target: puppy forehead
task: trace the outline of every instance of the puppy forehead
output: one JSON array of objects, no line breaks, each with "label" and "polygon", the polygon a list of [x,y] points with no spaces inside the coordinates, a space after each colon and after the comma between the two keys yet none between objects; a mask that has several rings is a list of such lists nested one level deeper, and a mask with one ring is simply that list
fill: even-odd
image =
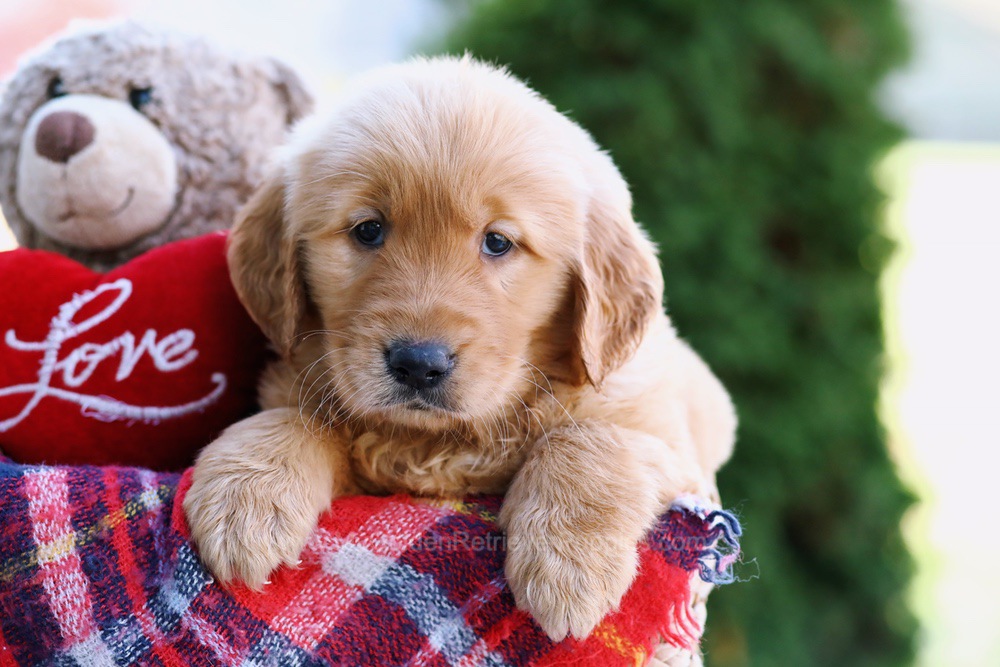
[{"label": "puppy forehead", "polygon": [[[479,65],[475,76],[437,73],[435,68],[424,67],[419,76],[393,77],[371,87],[344,104],[326,123],[306,133],[296,180],[310,191],[308,197],[332,207],[358,205],[330,193],[347,193],[390,216],[423,220],[447,218],[464,221],[469,227],[480,227],[491,219],[513,218],[527,225],[552,224],[553,220],[580,219],[589,188],[580,165],[580,151],[596,151],[589,137],[526,87],[502,74]],[[500,77],[505,85],[497,87],[494,78]]]}]

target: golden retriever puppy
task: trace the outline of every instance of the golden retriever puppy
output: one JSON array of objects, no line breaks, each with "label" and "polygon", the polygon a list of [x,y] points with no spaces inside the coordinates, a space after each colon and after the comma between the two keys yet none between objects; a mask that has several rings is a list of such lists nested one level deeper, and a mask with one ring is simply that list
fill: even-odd
[{"label": "golden retriever puppy", "polygon": [[319,516],[339,495],[404,491],[424,495],[507,493],[499,521],[508,534],[506,574],[516,600],[553,639],[585,636],[618,604],[637,571],[637,542],[679,494],[714,494],[714,475],[733,447],[735,416],[726,391],[692,350],[678,339],[662,309],[662,280],[654,248],[632,218],[630,192],[611,160],[582,129],[508,73],[470,59],[438,58],[388,67],[363,78],[332,114],[315,117],[297,131],[277,170],[241,212],[230,239],[229,258],[234,283],[244,304],[283,355],[261,381],[262,412],[229,428],[200,454],[184,508],[201,557],[218,578],[259,586],[281,564],[295,564]]}]

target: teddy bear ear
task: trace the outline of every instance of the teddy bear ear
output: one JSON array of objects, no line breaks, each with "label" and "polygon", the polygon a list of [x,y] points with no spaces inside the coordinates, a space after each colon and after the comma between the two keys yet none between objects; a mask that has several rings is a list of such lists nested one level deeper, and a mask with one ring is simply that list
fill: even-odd
[{"label": "teddy bear ear", "polygon": [[265,64],[270,82],[284,102],[286,107],[286,123],[290,126],[313,110],[314,98],[299,75],[288,65],[276,59],[268,58]]},{"label": "teddy bear ear", "polygon": [[10,79],[0,82],[0,226],[5,221],[18,243],[21,247],[34,248],[39,244],[38,232],[32,225],[22,218],[16,203],[16,165],[21,134],[26,123],[28,114],[24,112],[23,106],[30,104],[27,100],[30,96],[27,81],[33,82],[37,71],[39,80],[44,74],[43,69],[32,64],[23,68],[19,74],[19,80]]}]

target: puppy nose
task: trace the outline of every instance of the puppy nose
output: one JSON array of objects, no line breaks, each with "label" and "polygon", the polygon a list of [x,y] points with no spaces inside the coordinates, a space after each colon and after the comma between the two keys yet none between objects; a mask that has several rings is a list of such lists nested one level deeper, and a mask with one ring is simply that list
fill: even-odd
[{"label": "puppy nose", "polygon": [[454,356],[448,347],[439,343],[402,341],[393,343],[386,349],[386,361],[391,375],[397,382],[419,390],[434,387],[449,374],[454,364]]},{"label": "puppy nose", "polygon": [[78,113],[70,111],[56,111],[43,118],[36,131],[35,147],[38,154],[53,162],[66,163],[72,157],[89,145],[93,140],[95,132],[94,127],[86,117]]}]

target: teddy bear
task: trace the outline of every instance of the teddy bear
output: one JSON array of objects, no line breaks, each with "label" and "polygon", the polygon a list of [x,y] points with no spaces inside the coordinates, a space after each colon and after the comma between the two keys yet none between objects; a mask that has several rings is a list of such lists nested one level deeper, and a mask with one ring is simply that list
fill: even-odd
[{"label": "teddy bear", "polygon": [[13,75],[0,98],[0,206],[21,247],[0,256],[0,452],[21,463],[114,464],[173,470],[190,464],[196,451],[227,426],[256,410],[256,378],[268,355],[266,342],[237,299],[228,275],[222,231],[230,228],[236,211],[261,180],[271,151],[282,142],[290,126],[311,109],[312,97],[293,69],[271,58],[230,53],[204,39],[130,21],[75,27],[28,58]]},{"label": "teddy bear", "polygon": [[9,81],[0,100],[0,207],[20,246],[56,252],[103,272],[166,243],[230,227],[235,212],[261,180],[271,150],[282,141],[289,126],[311,109],[313,99],[295,71],[275,59],[231,54],[205,40],[129,21],[73,29],[26,60]]}]

